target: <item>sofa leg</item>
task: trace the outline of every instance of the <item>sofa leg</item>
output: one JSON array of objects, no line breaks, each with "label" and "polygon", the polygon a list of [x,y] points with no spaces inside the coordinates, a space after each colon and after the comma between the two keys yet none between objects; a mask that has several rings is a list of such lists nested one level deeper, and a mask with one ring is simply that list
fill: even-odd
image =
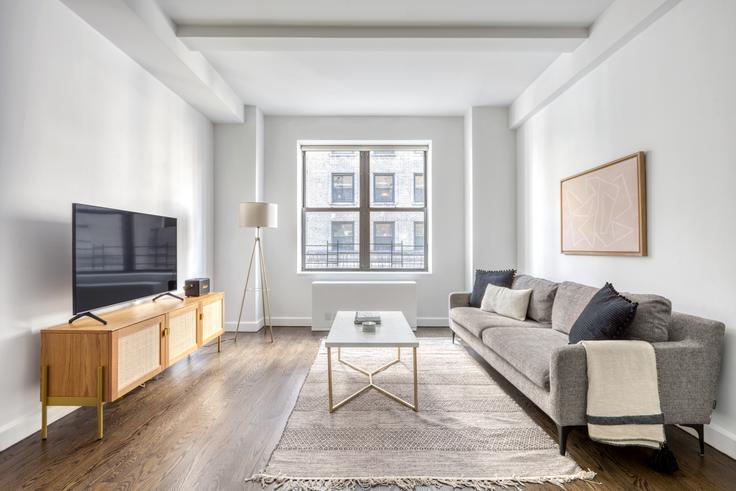
[{"label": "sofa leg", "polygon": [[566,451],[566,445],[569,434],[572,430],[574,426],[563,426],[557,425],[559,446],[560,455],[565,455]]},{"label": "sofa leg", "polygon": [[704,424],[686,424],[682,426],[689,427],[693,429],[698,433],[699,443],[699,455],[704,456],[705,445],[704,438]]},{"label": "sofa leg", "polygon": [[454,345],[455,341],[455,337],[456,335],[455,331],[452,331],[452,342]]}]

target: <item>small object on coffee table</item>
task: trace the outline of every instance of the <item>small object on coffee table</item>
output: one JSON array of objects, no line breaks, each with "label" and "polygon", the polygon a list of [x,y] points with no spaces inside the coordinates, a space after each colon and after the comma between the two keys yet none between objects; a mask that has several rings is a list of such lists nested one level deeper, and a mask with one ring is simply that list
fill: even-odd
[{"label": "small object on coffee table", "polygon": [[356,310],[354,324],[362,324],[365,322],[373,322],[376,324],[381,324],[381,319],[380,312],[364,311],[357,311]]},{"label": "small object on coffee table", "polygon": [[366,321],[361,324],[362,331],[367,333],[371,333],[376,331],[376,327],[377,325],[375,322],[371,321]]}]

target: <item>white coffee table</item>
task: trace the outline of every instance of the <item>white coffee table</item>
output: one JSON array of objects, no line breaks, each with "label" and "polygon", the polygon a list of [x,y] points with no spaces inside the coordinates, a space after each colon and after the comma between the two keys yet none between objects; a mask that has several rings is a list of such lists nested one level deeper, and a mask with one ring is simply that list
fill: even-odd
[{"label": "white coffee table", "polygon": [[[328,411],[333,412],[366,391],[373,389],[386,396],[418,412],[417,363],[417,353],[418,341],[402,312],[392,311],[380,311],[381,322],[373,333],[363,333],[360,325],[354,325],[355,311],[339,311],[336,315],[329,334],[325,342],[327,351],[328,371]],[[413,404],[375,384],[373,380],[373,376],[401,361],[401,348],[412,348],[413,356]],[[338,362],[368,377],[368,384],[356,392],[336,404],[333,404],[332,359],[332,348],[337,348],[338,354]],[[396,348],[398,354],[396,359],[372,371],[366,370],[341,359],[341,348]]]}]

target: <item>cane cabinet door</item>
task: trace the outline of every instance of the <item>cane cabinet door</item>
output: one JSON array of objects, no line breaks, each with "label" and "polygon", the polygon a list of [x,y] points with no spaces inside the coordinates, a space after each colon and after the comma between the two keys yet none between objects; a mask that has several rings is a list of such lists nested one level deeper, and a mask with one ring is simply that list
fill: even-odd
[{"label": "cane cabinet door", "polygon": [[162,347],[162,336],[165,325],[165,316],[160,316],[150,320],[129,326],[112,333],[112,339],[111,388],[113,396],[113,400],[123,395],[161,371],[164,366],[164,351]]},{"label": "cane cabinet door", "polygon": [[198,314],[197,305],[196,304],[174,311],[168,314],[167,328],[165,329],[163,338],[165,351],[166,366],[171,365],[180,359],[197,349],[197,326]]},{"label": "cane cabinet door", "polygon": [[222,295],[210,300],[203,301],[201,308],[201,337],[200,344],[203,344],[220,335],[224,332],[223,315],[223,310],[224,304]]}]

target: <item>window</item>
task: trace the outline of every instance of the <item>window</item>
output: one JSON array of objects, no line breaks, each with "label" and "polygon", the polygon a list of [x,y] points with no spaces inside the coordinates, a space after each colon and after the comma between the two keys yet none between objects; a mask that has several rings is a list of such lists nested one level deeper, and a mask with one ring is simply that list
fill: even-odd
[{"label": "window", "polygon": [[374,250],[377,252],[381,252],[392,251],[394,243],[395,227],[395,222],[374,222],[373,227],[373,236]]},{"label": "window", "polygon": [[414,173],[413,188],[413,201],[416,203],[424,203],[424,186],[425,188],[424,179],[424,173]]},{"label": "window", "polygon": [[427,146],[397,146],[301,145],[302,171],[301,232],[301,271],[427,271],[427,243],[423,228],[428,216],[424,176],[427,170]]},{"label": "window", "polygon": [[394,203],[394,183],[395,175],[392,173],[377,173],[373,175],[373,201],[376,203]]},{"label": "window", "polygon": [[354,247],[354,222],[340,221],[333,221],[331,224],[331,239],[330,248],[338,252],[344,252],[353,251]]},{"label": "window", "polygon": [[414,229],[413,237],[414,239],[413,246],[415,253],[418,249],[416,248],[423,248],[425,240],[424,222],[414,222]]},{"label": "window", "polygon": [[333,203],[354,203],[354,174],[350,173],[331,173],[332,185],[332,191],[331,198]]}]

